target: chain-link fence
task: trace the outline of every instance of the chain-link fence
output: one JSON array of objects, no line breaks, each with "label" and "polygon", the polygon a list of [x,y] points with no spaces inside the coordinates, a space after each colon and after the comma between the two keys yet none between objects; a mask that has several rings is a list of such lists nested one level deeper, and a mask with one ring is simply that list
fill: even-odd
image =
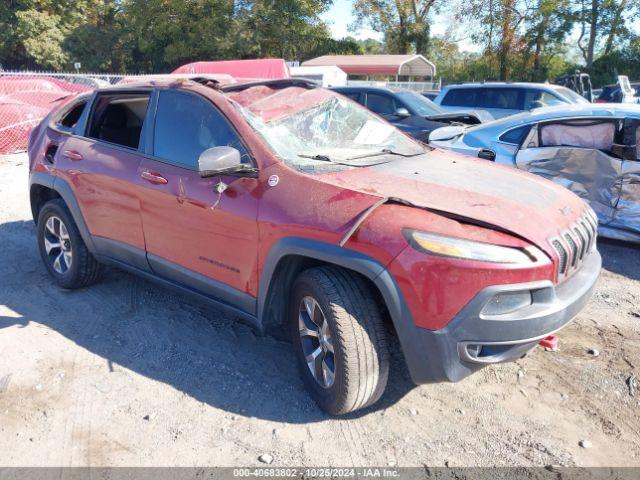
[{"label": "chain-link fence", "polygon": [[10,154],[26,150],[29,133],[58,103],[73,95],[100,87],[117,83],[126,77],[122,75],[37,72],[28,72],[0,71],[0,154]]}]

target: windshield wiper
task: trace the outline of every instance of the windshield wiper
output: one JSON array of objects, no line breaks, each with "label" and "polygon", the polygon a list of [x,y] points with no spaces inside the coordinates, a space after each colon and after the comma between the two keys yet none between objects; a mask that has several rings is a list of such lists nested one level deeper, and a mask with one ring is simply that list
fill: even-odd
[{"label": "windshield wiper", "polygon": [[405,157],[411,157],[416,156],[421,154],[422,152],[415,153],[409,154],[405,154],[388,149],[383,149],[376,152],[359,155],[345,159],[348,161],[376,156],[387,155],[395,155]]},{"label": "windshield wiper", "polygon": [[315,155],[301,154],[297,154],[298,156],[302,158],[306,158],[314,160],[329,162],[333,162],[329,156],[320,154]]},{"label": "windshield wiper", "polygon": [[[354,157],[343,160],[337,160],[323,154],[310,155],[308,154],[298,154],[296,155],[302,158],[306,158],[319,161],[332,163],[332,164],[348,166],[353,167],[365,167],[377,165],[390,162],[390,160],[382,161],[370,161],[369,163],[363,162],[350,162],[350,160],[357,159],[361,159],[366,157],[373,156],[381,155],[384,153],[376,152],[376,153],[359,156]],[[397,153],[397,155],[408,156],[414,156],[412,155],[406,155]],[[390,152],[393,154],[394,152]]]}]

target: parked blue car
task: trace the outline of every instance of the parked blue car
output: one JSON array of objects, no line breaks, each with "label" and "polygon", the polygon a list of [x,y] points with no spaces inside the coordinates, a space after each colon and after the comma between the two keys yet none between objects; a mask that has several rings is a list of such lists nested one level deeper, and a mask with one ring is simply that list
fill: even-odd
[{"label": "parked blue car", "polygon": [[585,98],[569,89],[562,86],[550,84],[518,82],[519,83],[503,82],[488,82],[484,83],[470,83],[444,86],[434,101],[442,110],[449,111],[465,109],[473,109],[486,111],[494,118],[500,118],[536,108],[559,105],[584,104],[590,104]]},{"label": "parked blue car", "polygon": [[[430,144],[524,170],[547,178],[568,188],[586,201],[597,213],[600,223],[599,234],[611,238],[640,242],[640,157],[638,147],[640,143],[640,105],[636,104],[586,104],[541,108],[473,127],[449,126],[433,131],[430,136]],[[541,195],[540,202],[548,201]]]}]

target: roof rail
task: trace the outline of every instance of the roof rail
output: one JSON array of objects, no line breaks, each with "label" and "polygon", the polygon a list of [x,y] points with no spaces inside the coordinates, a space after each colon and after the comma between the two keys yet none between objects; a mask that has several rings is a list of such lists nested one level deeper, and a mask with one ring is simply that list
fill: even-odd
[{"label": "roof rail", "polygon": [[283,79],[267,80],[247,83],[233,84],[224,86],[221,90],[224,92],[236,92],[246,90],[246,89],[258,86],[265,86],[276,89],[279,89],[291,87],[299,87],[309,89],[317,88],[318,84],[312,81],[299,78],[292,78],[288,79]]}]

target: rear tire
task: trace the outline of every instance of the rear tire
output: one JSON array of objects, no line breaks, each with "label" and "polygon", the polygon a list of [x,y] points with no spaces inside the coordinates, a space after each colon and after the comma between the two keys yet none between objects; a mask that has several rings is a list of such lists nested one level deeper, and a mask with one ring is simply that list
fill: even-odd
[{"label": "rear tire", "polygon": [[62,199],[55,199],[46,203],[41,209],[38,216],[37,229],[38,248],[45,267],[57,285],[67,289],[76,289],[95,283],[102,275],[103,267],[88,250],[82,238],[70,212]]},{"label": "rear tire", "polygon": [[370,406],[380,398],[386,387],[389,368],[389,358],[385,331],[380,309],[368,284],[359,275],[337,267],[320,267],[303,271],[294,282],[289,313],[294,348],[303,380],[313,399],[326,412],[336,415],[343,414]]}]

